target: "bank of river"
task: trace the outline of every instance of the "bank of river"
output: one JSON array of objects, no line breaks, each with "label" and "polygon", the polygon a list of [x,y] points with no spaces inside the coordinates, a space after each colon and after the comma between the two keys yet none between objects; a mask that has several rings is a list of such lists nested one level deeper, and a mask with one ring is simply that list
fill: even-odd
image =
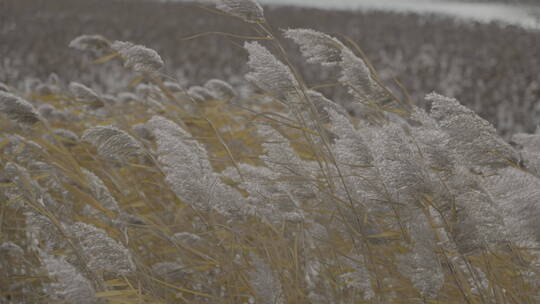
[{"label": "bank of river", "polygon": [[490,3],[458,2],[439,0],[260,0],[262,4],[292,5],[330,9],[345,10],[357,9],[364,10],[379,10],[399,12],[413,12],[427,14],[437,14],[455,17],[461,19],[485,22],[495,21],[507,24],[518,25],[530,29],[540,29],[540,7],[528,5],[506,4]]}]

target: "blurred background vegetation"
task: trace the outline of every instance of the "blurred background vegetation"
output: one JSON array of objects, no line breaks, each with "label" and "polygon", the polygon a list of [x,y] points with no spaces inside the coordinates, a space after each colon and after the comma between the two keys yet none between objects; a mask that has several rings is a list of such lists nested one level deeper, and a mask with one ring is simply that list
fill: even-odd
[{"label": "blurred background vegetation", "polygon": [[[384,12],[359,12],[334,11],[292,7],[266,8],[266,16],[274,28],[295,28],[307,27],[329,33],[347,36],[359,44],[387,84],[401,91],[394,80],[398,80],[417,103],[421,103],[424,95],[433,91],[456,98],[496,125],[503,135],[515,132],[531,132],[536,128],[540,117],[538,102],[540,95],[540,77],[538,71],[540,56],[540,40],[536,31],[493,23],[462,22],[447,18],[433,16]],[[203,36],[192,39],[182,39],[193,35],[218,31],[240,35],[253,35],[241,22],[215,14],[190,3],[128,0],[1,0],[0,8],[0,81],[19,88],[25,87],[24,78],[33,77],[43,80],[55,72],[61,79],[92,83],[95,89],[104,93],[126,88],[130,80],[120,66],[94,67],[90,58],[82,58],[79,53],[66,47],[72,38],[82,34],[101,34],[110,39],[130,41],[152,47],[164,57],[169,74],[176,76],[188,85],[195,85],[217,77],[228,81],[235,86],[244,86],[245,61],[247,57],[239,39],[217,35]],[[293,61],[310,85],[328,85],[323,92],[343,104],[347,104],[347,95],[331,86],[333,75],[303,62],[295,49],[290,47]]]}]

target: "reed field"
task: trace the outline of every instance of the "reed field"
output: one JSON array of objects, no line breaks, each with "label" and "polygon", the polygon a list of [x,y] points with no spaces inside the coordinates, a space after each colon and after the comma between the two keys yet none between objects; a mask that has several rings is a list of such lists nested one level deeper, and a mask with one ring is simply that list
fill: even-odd
[{"label": "reed field", "polygon": [[[399,94],[402,90],[395,84],[394,77],[403,85],[418,105],[424,106],[423,97],[433,91],[457,99],[496,126],[498,132],[506,137],[517,132],[534,132],[540,120],[540,109],[537,102],[540,97],[540,75],[537,68],[540,64],[540,42],[537,31],[530,31],[514,26],[500,26],[496,24],[465,23],[435,16],[378,12],[361,12],[333,11],[287,7],[266,8],[265,13],[276,36],[281,37],[280,28],[310,28],[342,38],[346,36],[358,43],[380,74],[381,79]],[[88,58],[65,46],[74,38],[83,34],[99,34],[113,39],[151,46],[167,61],[166,71],[187,86],[202,84],[213,78],[223,79],[239,88],[246,83],[242,76],[247,72],[245,51],[241,48],[242,41],[231,37],[207,34],[194,39],[185,39],[198,34],[220,32],[241,35],[254,34],[241,21],[216,14],[186,3],[157,3],[153,1],[129,0],[112,0],[105,3],[101,0],[1,0],[0,5],[0,81],[24,89],[24,83],[32,77],[44,82],[51,73],[57,74],[62,80],[83,82],[105,93],[125,90],[132,76],[112,65],[96,69]],[[292,43],[282,40],[294,64],[310,86],[327,85],[319,90],[329,97],[349,108],[348,94],[335,85],[335,74],[306,63]]]},{"label": "reed field", "polygon": [[261,7],[255,0],[219,0],[214,4],[158,3],[126,1],[46,1],[6,0],[0,4],[0,48],[2,56],[0,70],[0,303],[147,303],[284,304],[423,303],[428,304],[540,303],[540,148],[538,68],[538,33],[494,24],[468,24],[431,17]]}]

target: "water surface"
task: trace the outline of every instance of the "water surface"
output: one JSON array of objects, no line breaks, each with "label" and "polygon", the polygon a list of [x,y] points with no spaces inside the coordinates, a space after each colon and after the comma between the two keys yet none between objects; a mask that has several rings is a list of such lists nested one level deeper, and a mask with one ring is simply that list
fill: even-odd
[{"label": "water surface", "polygon": [[266,4],[293,5],[331,9],[342,9],[379,10],[401,12],[412,12],[428,14],[431,13],[455,17],[462,19],[484,22],[496,21],[501,23],[517,25],[531,29],[540,29],[540,6],[512,4],[486,3],[475,3],[457,2],[441,0],[260,0],[260,2]]}]

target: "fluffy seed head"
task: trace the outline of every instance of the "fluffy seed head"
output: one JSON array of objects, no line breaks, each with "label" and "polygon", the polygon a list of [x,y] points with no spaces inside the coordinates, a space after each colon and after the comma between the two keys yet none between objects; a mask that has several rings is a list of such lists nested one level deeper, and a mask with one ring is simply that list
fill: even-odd
[{"label": "fluffy seed head", "polygon": [[62,143],[67,146],[72,146],[76,145],[79,141],[79,137],[73,132],[69,130],[65,129],[56,129],[52,132],[56,135],[60,137]]},{"label": "fluffy seed head", "polygon": [[[366,141],[363,137],[361,132],[358,132],[348,117],[348,116],[336,111],[335,109],[328,107],[324,109],[328,114],[328,116],[331,126],[330,130],[338,137],[335,141],[333,148],[337,161],[344,164],[353,164],[359,166],[367,166],[371,165],[373,161],[373,157]],[[343,169],[348,168],[345,165]],[[352,180],[354,177],[350,176]],[[353,168],[349,168],[350,171]]]},{"label": "fluffy seed head", "polygon": [[199,86],[191,86],[188,90],[188,95],[194,99],[196,101],[204,101],[211,100],[215,99],[215,96],[207,88]]},{"label": "fluffy seed head", "polygon": [[183,244],[192,244],[203,241],[203,239],[197,235],[187,232],[178,232],[173,235],[172,239],[176,242]]},{"label": "fluffy seed head", "polygon": [[71,82],[69,85],[69,90],[74,96],[77,101],[87,104],[94,109],[99,108],[105,106],[102,100],[96,92],[84,85],[80,83],[76,82]]},{"label": "fluffy seed head", "polygon": [[508,240],[507,229],[505,226],[502,209],[493,202],[492,198],[488,195],[479,191],[472,190],[459,194],[456,198],[456,207],[458,220],[456,226],[457,229],[453,232],[456,244],[461,252],[465,254],[472,253],[478,249],[503,243]]},{"label": "fluffy seed head", "polygon": [[0,83],[0,91],[8,92],[10,91],[9,87],[5,84],[1,82]]},{"label": "fluffy seed head", "polygon": [[237,96],[237,94],[234,88],[228,83],[222,80],[218,79],[212,79],[208,81],[207,81],[204,87],[210,91],[217,99],[222,100],[229,100]]},{"label": "fluffy seed head", "polygon": [[97,303],[98,301],[95,297],[95,291],[90,281],[81,274],[74,266],[69,263],[62,257],[57,257],[48,254],[42,253],[42,261],[50,277],[57,281],[49,284],[50,290],[47,289],[50,296],[56,299],[72,303],[91,304]]},{"label": "fluffy seed head", "polygon": [[323,33],[309,29],[289,29],[284,32],[285,37],[293,40],[295,43],[299,45],[303,56],[306,57],[309,63],[318,63],[325,66],[336,66],[341,60],[341,50],[346,47],[337,39]]},{"label": "fluffy seed head", "polygon": [[540,134],[537,130],[537,134],[517,134],[513,135],[511,139],[513,143],[517,145],[520,150],[521,160],[526,168],[538,176],[540,176]]},{"label": "fluffy seed head", "polygon": [[370,69],[369,68],[363,59],[357,56],[348,48],[341,49],[341,60],[340,65],[342,72],[339,82],[349,89],[349,93],[354,96],[358,100],[362,102],[378,102],[379,95],[381,90],[380,86],[373,80]]},{"label": "fluffy seed head", "polygon": [[55,88],[51,85],[44,83],[40,83],[36,88],[36,93],[43,96],[50,95],[54,94]]},{"label": "fluffy seed head", "polygon": [[528,134],[520,133],[512,136],[511,140],[525,150],[532,151],[540,153],[540,134]]},{"label": "fluffy seed head", "polygon": [[498,135],[494,127],[487,121],[480,117],[473,111],[462,105],[455,99],[446,97],[435,93],[432,93],[426,96],[426,100],[432,102],[431,116],[436,120],[443,131],[448,134],[450,139],[449,146],[461,155],[470,166],[478,166],[497,167],[509,165],[509,161],[515,161],[519,158],[516,151]]},{"label": "fluffy seed head", "polygon": [[135,90],[136,94],[137,95],[143,100],[141,100],[144,104],[145,99],[149,99],[152,98],[157,99],[161,99],[162,95],[162,93],[160,89],[156,86],[151,84],[142,83],[138,85],[137,86]]},{"label": "fluffy seed head", "polygon": [[104,49],[110,45],[110,43],[103,36],[99,35],[81,35],[72,40],[69,44],[69,47],[72,48],[83,51]]},{"label": "fluffy seed head", "polygon": [[155,139],[152,133],[147,127],[144,123],[140,123],[132,126],[132,128],[131,128],[134,134],[143,139],[151,141]]},{"label": "fluffy seed head", "polygon": [[363,292],[363,297],[366,301],[371,299],[376,295],[371,284],[371,275],[369,271],[365,265],[365,258],[360,255],[356,255],[349,258],[346,258],[342,256],[338,258],[342,260],[345,267],[348,271],[338,277],[339,281],[343,284],[343,288],[355,290]]},{"label": "fluffy seed head", "polygon": [[106,95],[102,95],[102,99],[105,105],[112,106],[118,103],[118,101],[117,97],[114,96],[109,94],[104,94]]},{"label": "fluffy seed head", "polygon": [[262,125],[258,127],[258,133],[265,138],[265,142],[262,145],[266,155],[261,156],[261,159],[266,163],[268,167],[273,169],[274,172],[282,174],[282,176],[289,176],[293,175],[302,176],[309,176],[308,170],[309,168],[306,164],[306,162],[301,159],[292,147],[290,141],[275,129],[269,126]]},{"label": "fluffy seed head", "polygon": [[91,194],[100,204],[102,208],[94,208],[96,206],[86,205],[83,210],[83,214],[88,217],[96,219],[104,223],[123,229],[124,220],[122,211],[120,209],[116,200],[107,187],[101,178],[100,178],[92,172],[86,169],[82,168],[82,172],[86,178],[86,182]]},{"label": "fluffy seed head", "polygon": [[264,21],[264,12],[262,6],[254,0],[217,0],[216,7],[217,9],[222,11],[233,16],[240,18],[246,22],[253,23],[258,23]]},{"label": "fluffy seed head", "polygon": [[51,85],[55,86],[60,84],[61,82],[60,77],[55,73],[51,73],[48,78],[47,82]]},{"label": "fluffy seed head", "polygon": [[540,203],[540,178],[519,169],[508,167],[497,172],[498,174],[489,177],[484,180],[484,185],[488,190],[503,212],[504,220],[505,224],[514,243],[524,247],[528,244],[536,243],[540,245]]},{"label": "fluffy seed head", "polygon": [[51,118],[56,110],[53,106],[48,104],[44,104],[44,105],[39,106],[37,110],[41,116],[48,119]]},{"label": "fluffy seed head", "polygon": [[137,140],[127,133],[112,126],[99,126],[86,130],[81,138],[84,141],[90,142],[94,146],[96,147],[99,154],[107,158],[118,160],[124,160],[132,156],[140,155],[142,152],[142,147]]},{"label": "fluffy seed head", "polygon": [[140,102],[139,98],[136,94],[129,92],[122,92],[117,95],[117,99],[120,103],[125,105],[134,102]]},{"label": "fluffy seed head", "polygon": [[0,112],[4,113],[8,118],[19,123],[24,124],[30,125],[34,124],[40,120],[38,114],[32,105],[27,101],[15,95],[6,92],[0,91]]},{"label": "fluffy seed head", "polygon": [[284,64],[278,60],[263,46],[256,42],[245,42],[244,47],[249,53],[249,58],[248,65],[252,71],[246,74],[246,78],[251,82],[264,91],[279,98],[286,98],[287,96],[296,92],[300,86],[290,69]]},{"label": "fluffy seed head", "polygon": [[164,63],[161,58],[157,52],[144,46],[140,45],[136,45],[129,42],[115,41],[111,46],[112,49],[116,51],[121,55],[125,62],[125,66],[132,69],[137,72],[144,73],[155,73],[163,67]]},{"label": "fluffy seed head", "polygon": [[183,92],[183,90],[182,88],[178,83],[169,81],[165,81],[164,84],[165,88],[171,92],[174,93],[178,93]]},{"label": "fluffy seed head", "polygon": [[185,277],[187,272],[186,267],[176,262],[159,262],[151,266],[152,270],[158,277],[167,281],[172,281],[179,280]]},{"label": "fluffy seed head", "polygon": [[257,303],[270,304],[281,304],[285,302],[282,294],[282,287],[276,272],[261,258],[255,254],[251,254],[253,269],[249,271],[248,275],[255,294],[260,302]]},{"label": "fluffy seed head", "polygon": [[192,100],[196,102],[200,102],[201,103],[206,101],[206,99],[201,95],[196,92],[193,91],[191,92],[190,93],[188,89],[188,95]]},{"label": "fluffy seed head", "polygon": [[22,255],[24,254],[24,250],[19,246],[16,244],[12,242],[5,242],[0,245],[0,253],[12,255]]},{"label": "fluffy seed head", "polygon": [[130,253],[128,249],[107,235],[106,231],[85,223],[78,222],[66,228],[81,248],[88,260],[88,265],[89,269],[96,272],[105,271],[122,274],[126,274],[136,270]]},{"label": "fluffy seed head", "polygon": [[[423,297],[432,298],[436,297],[444,282],[444,273],[439,261],[437,254],[435,253],[437,249],[435,245],[437,241],[426,217],[420,212],[415,211],[411,214],[407,214],[405,220],[408,227],[410,237],[413,242],[409,246],[410,252],[398,256],[398,269],[402,274],[410,279],[414,286],[420,293]],[[430,212],[431,210],[425,211]]]},{"label": "fluffy seed head", "polygon": [[221,182],[218,175],[214,173],[205,149],[203,145],[197,141],[192,139],[189,133],[172,121],[156,115],[147,123],[147,127],[152,131],[156,139],[158,159],[166,175],[166,180],[179,198],[184,202],[191,205],[194,209],[205,211],[214,210],[223,215],[238,216],[242,211],[243,205],[242,195],[234,189]]},{"label": "fluffy seed head", "polygon": [[346,117],[348,116],[347,111],[340,105],[327,98],[322,94],[314,90],[307,90],[307,95],[310,101],[314,104],[323,122],[329,122],[329,115],[328,110],[330,109]]}]

